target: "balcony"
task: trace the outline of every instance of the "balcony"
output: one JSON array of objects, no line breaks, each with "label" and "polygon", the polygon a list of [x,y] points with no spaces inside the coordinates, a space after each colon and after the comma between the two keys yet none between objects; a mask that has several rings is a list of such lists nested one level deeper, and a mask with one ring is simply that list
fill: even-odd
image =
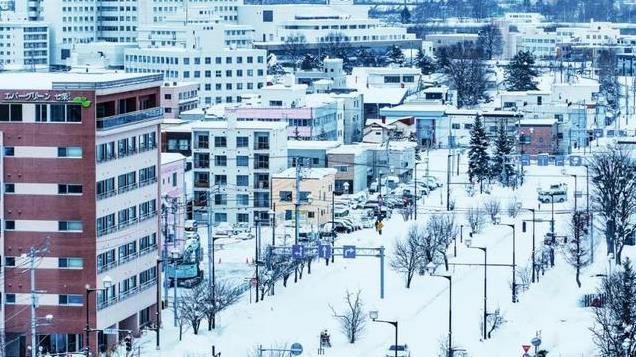
[{"label": "balcony", "polygon": [[97,267],[97,271],[98,273],[102,273],[110,270],[113,269],[118,266],[118,262],[116,261],[114,261]]},{"label": "balcony", "polygon": [[97,194],[96,197],[97,201],[105,199],[109,197],[115,196],[117,193],[117,191],[115,190],[111,190],[109,191]]},{"label": "balcony", "polygon": [[97,310],[101,310],[105,308],[113,305],[117,303],[118,302],[118,298],[115,296],[113,296],[103,301],[98,301],[97,304]]},{"label": "balcony", "polygon": [[117,159],[117,155],[113,154],[107,155],[103,157],[99,158],[96,159],[97,163],[101,163],[111,161]]},{"label": "balcony", "polygon": [[157,178],[156,177],[152,177],[139,182],[139,186],[140,188],[157,182]]},{"label": "balcony", "polygon": [[210,186],[210,185],[209,181],[199,180],[201,181],[195,181],[194,183],[194,187],[199,188],[209,188]]},{"label": "balcony", "polygon": [[119,188],[118,191],[119,194],[121,194],[132,190],[137,188],[138,187],[137,183],[133,183]]},{"label": "balcony", "polygon": [[148,145],[143,146],[141,144],[139,148],[139,153],[150,151],[156,149],[157,147],[156,143],[152,143]]},{"label": "balcony", "polygon": [[112,233],[116,232],[118,230],[117,226],[113,226],[115,225],[107,227],[106,227],[100,230],[97,230],[97,236],[99,237]]},{"label": "balcony", "polygon": [[121,258],[120,257],[119,264],[124,264],[132,260],[137,258],[138,256],[137,252],[135,252],[130,254],[129,254]]},{"label": "balcony", "polygon": [[119,223],[118,228],[118,230],[120,230],[124,229],[129,226],[133,225],[137,223],[137,218],[135,217],[136,218],[131,218],[125,221]]},{"label": "balcony", "polygon": [[154,212],[151,212],[144,214],[139,217],[139,222],[141,222],[145,220],[147,220],[156,216],[157,216],[157,211],[152,211]]},{"label": "balcony", "polygon": [[261,189],[266,190],[264,189],[269,189],[269,181],[267,180],[268,181],[262,180],[264,181],[256,181],[254,184],[254,189]]},{"label": "balcony", "polygon": [[139,253],[139,257],[140,257],[153,252],[157,250],[158,248],[159,247],[155,244],[150,246],[149,246],[140,250]]},{"label": "balcony", "polygon": [[116,115],[97,119],[96,125],[98,130],[106,130],[111,129],[125,125],[140,123],[149,120],[160,119],[163,115],[163,108],[159,107],[153,108]]}]

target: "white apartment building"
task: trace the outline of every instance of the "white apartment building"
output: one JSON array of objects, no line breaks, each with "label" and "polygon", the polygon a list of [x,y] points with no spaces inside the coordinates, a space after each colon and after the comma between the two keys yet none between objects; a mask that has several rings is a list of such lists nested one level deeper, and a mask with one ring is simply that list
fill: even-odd
[{"label": "white apartment building", "polygon": [[361,90],[368,88],[405,88],[411,90],[417,89],[420,83],[422,77],[421,70],[417,68],[401,67],[354,67],[351,74],[347,79],[349,87]]},{"label": "white apartment building", "polygon": [[211,204],[212,217],[214,224],[222,223],[254,225],[256,219],[268,220],[271,202],[270,191],[272,175],[287,169],[287,124],[280,122],[238,121],[232,114],[223,121],[196,122],[191,124],[192,138],[194,189],[194,214],[197,219],[207,219],[208,204]]},{"label": "white apartment building", "polygon": [[142,1],[139,5],[139,13],[140,25],[159,24],[171,19],[187,17],[189,21],[192,17],[200,17],[204,16],[210,19],[219,19],[225,22],[237,22],[237,10],[239,5],[243,5],[243,0],[162,0],[160,1]]},{"label": "white apartment building", "polygon": [[525,51],[532,53],[537,58],[554,58],[557,53],[557,44],[559,40],[556,32],[544,32],[543,29],[531,29],[533,30],[518,34],[513,35],[517,37],[516,42],[516,52]]},{"label": "white apartment building", "polygon": [[246,5],[238,6],[238,23],[253,26],[255,30],[255,39],[257,46],[273,50],[281,49],[285,41],[291,37],[304,36],[308,47],[315,48],[337,40],[344,40],[353,46],[378,47],[385,47],[395,44],[403,46],[419,46],[414,34],[408,34],[405,27],[387,25],[379,20],[368,18],[368,6],[345,4],[340,5],[326,4],[315,5],[305,4],[287,4],[285,5]]},{"label": "white apartment building", "polygon": [[49,24],[42,21],[29,21],[24,18],[3,16],[0,22],[0,68],[7,70],[27,70],[48,69],[49,61]]}]

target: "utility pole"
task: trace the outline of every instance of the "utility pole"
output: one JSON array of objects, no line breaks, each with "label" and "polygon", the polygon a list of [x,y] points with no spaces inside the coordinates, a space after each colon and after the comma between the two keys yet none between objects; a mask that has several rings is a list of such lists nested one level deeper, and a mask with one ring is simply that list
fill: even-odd
[{"label": "utility pole", "polygon": [[[33,248],[35,247],[30,247],[28,255],[29,259],[30,281],[30,286],[31,304],[30,309],[31,317],[30,315],[31,339],[31,357],[36,357],[38,353],[37,332],[36,333],[37,324],[36,309],[38,302],[38,296],[37,296],[40,292],[36,291],[35,286],[35,260],[38,254],[48,251],[48,240],[46,240],[47,246],[39,249]],[[87,344],[88,346],[88,339]]]},{"label": "utility pole", "polygon": [[213,247],[212,220],[212,191],[208,189],[207,202],[207,234],[208,238],[207,243],[207,253],[208,257],[207,261],[208,277],[208,287],[214,290],[213,283]]},{"label": "utility pole", "polygon": [[[303,162],[302,158],[298,158],[296,164],[295,187],[295,215],[294,213],[295,221],[295,231],[294,244],[297,245],[299,240],[299,221],[300,191],[300,184],[302,179],[301,174],[301,169]],[[298,278],[298,269],[299,268],[295,267],[295,277],[294,281],[296,282]]]},{"label": "utility pole", "polygon": [[[167,203],[164,198],[164,202],[162,204],[163,228],[163,235],[162,244],[163,248],[162,255],[162,259],[168,259],[167,243],[168,229]],[[164,301],[168,304],[168,288],[169,290],[168,281],[166,276],[164,273],[164,279],[163,283],[164,289]],[[165,273],[165,265],[160,266]],[[163,305],[159,308],[163,309]]]},{"label": "utility pole", "polygon": [[334,191],[335,189],[335,185],[333,190],[332,191],[331,214],[332,214],[331,231],[331,242],[332,250],[331,259],[331,263],[334,263],[334,258],[335,254],[333,254],[334,250],[335,242],[335,234],[336,236],[335,229],[335,195]]},{"label": "utility pole", "polygon": [[178,201],[176,197],[172,199],[171,211],[173,215],[173,248],[177,247],[176,243],[177,239],[177,219],[178,205]]}]

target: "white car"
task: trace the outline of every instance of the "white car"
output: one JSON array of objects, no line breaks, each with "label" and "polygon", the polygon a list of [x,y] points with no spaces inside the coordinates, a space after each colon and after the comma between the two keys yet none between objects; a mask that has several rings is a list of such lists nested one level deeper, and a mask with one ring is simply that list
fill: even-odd
[{"label": "white car", "polygon": [[411,355],[407,345],[405,344],[403,345],[391,345],[387,351],[386,353],[386,357],[395,357],[396,355],[396,348],[397,350],[397,357],[410,357]]}]

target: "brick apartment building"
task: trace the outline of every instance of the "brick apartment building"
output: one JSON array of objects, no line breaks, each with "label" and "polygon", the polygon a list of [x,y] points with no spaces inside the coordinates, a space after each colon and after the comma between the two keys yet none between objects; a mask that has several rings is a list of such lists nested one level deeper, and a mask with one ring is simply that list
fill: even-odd
[{"label": "brick apartment building", "polygon": [[[80,351],[85,347],[85,305],[88,301],[90,329],[118,328],[138,332],[139,328],[154,321],[157,272],[155,267],[160,241],[158,208],[160,204],[158,139],[163,112],[159,104],[162,76],[106,72],[98,73],[0,73],[0,131],[3,149],[2,176],[4,187],[1,205],[2,218],[0,248],[4,254],[1,323],[6,335],[7,346],[5,356],[24,356],[30,346],[31,295],[28,252],[31,247],[49,249],[40,254],[35,269],[35,289],[38,299],[36,318],[53,315],[53,323],[37,327],[37,342],[45,351],[53,353]],[[118,336],[91,332],[89,345],[93,354],[99,347],[115,344]],[[86,286],[103,289],[87,295]]]}]

